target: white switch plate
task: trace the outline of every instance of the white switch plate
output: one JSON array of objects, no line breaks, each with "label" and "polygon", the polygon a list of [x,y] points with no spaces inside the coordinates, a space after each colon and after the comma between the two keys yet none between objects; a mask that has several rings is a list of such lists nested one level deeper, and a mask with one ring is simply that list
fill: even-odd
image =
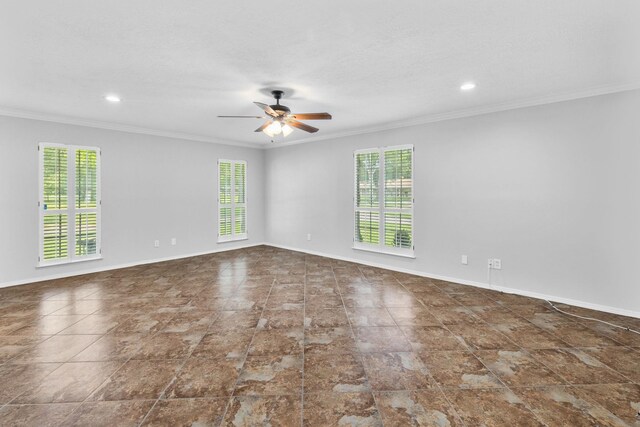
[{"label": "white switch plate", "polygon": [[175,245],[177,244],[177,240],[175,237],[171,239],[171,245]]},{"label": "white switch plate", "polygon": [[501,259],[493,259],[493,269],[500,270],[501,268]]},{"label": "white switch plate", "polygon": [[155,240],[154,243],[154,247],[158,248],[160,246],[160,242],[159,240]]},{"label": "white switch plate", "polygon": [[461,258],[461,262],[463,265],[467,265],[468,263],[468,256],[466,255],[462,255]]},{"label": "white switch plate", "polygon": [[312,240],[310,232],[308,235],[307,233],[307,240],[310,241]]}]

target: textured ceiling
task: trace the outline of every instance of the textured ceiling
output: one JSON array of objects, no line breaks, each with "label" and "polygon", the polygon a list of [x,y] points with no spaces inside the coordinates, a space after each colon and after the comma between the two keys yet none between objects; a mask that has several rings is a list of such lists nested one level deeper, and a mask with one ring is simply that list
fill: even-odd
[{"label": "textured ceiling", "polygon": [[[268,89],[281,88],[287,91],[283,102],[295,112],[329,111],[335,119],[328,122],[308,122],[321,128],[314,138],[331,136],[512,105],[640,87],[640,1],[549,0],[471,1],[330,1],[314,2],[118,0],[114,1],[60,0],[21,1],[5,0],[0,5],[0,113],[31,116],[126,128],[133,127],[166,134],[181,134],[218,142],[269,145],[269,137],[252,131],[262,123],[258,120],[218,119],[216,115],[260,114],[251,101],[270,102]],[[123,103],[116,105],[107,104],[102,97],[111,92],[121,95]],[[479,85],[473,92],[460,92],[459,85],[470,79]],[[287,140],[296,141],[309,137],[297,129]]]}]

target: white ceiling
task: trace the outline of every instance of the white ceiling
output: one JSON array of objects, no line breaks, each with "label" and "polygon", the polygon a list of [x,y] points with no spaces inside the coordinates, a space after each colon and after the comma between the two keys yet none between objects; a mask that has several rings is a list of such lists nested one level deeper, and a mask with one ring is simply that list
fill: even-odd
[{"label": "white ceiling", "polygon": [[[252,131],[262,123],[256,119],[218,119],[217,115],[260,114],[251,101],[269,102],[268,89],[283,88],[286,93],[284,103],[295,112],[331,112],[335,120],[308,122],[321,128],[313,139],[491,110],[640,87],[640,0],[537,0],[415,1],[327,0],[320,2],[265,1],[71,0],[3,0],[0,4],[0,113],[175,135],[228,143],[269,145],[269,137]],[[117,92],[124,101],[119,105],[107,104],[102,96]],[[462,93],[459,84],[470,80],[477,82],[477,90]],[[298,129],[286,140],[299,141],[309,136]]]}]

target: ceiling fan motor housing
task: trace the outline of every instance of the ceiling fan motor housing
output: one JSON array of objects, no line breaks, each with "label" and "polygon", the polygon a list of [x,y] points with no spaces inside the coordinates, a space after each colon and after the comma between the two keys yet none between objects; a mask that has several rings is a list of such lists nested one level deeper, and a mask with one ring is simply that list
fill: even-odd
[{"label": "ceiling fan motor housing", "polygon": [[276,104],[274,105],[270,105],[271,108],[278,113],[278,115],[282,116],[290,113],[290,109],[288,107],[279,104],[280,99],[283,97],[284,93],[282,90],[274,90],[270,92],[272,93],[272,94],[276,100]]},{"label": "ceiling fan motor housing", "polygon": [[284,105],[276,104],[277,105],[273,105],[269,106],[279,115],[282,116],[290,113],[290,109]]}]

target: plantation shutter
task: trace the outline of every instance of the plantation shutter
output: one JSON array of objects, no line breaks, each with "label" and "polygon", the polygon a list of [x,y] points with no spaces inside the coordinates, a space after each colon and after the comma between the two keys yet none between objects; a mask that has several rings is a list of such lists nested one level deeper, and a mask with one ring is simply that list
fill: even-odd
[{"label": "plantation shutter", "polygon": [[390,149],[384,150],[384,224],[385,236],[384,243],[386,247],[411,248],[413,195],[412,190],[412,148],[404,148],[402,149]]},{"label": "plantation shutter", "polygon": [[245,161],[218,160],[218,183],[219,187],[218,202],[219,221],[218,234],[218,241],[224,241],[243,239],[247,238],[247,207],[246,184],[246,170],[247,166]]},{"label": "plantation shutter", "polygon": [[231,184],[232,179],[231,172],[231,162],[225,161],[220,161],[219,164],[219,236],[222,237],[230,236],[232,232],[231,219],[231,191],[232,193]]},{"label": "plantation shutter", "polygon": [[246,200],[245,196],[246,184],[246,164],[243,162],[236,162],[234,165],[234,185],[235,189],[234,200],[235,205],[234,210],[234,233],[237,235],[242,235],[246,233]]},{"label": "plantation shutter", "polygon": [[355,241],[378,245],[380,236],[379,231],[380,220],[379,209],[379,180],[380,154],[378,151],[360,152],[355,155],[356,184],[355,193]]},{"label": "plantation shutter", "polygon": [[370,250],[395,254],[413,256],[413,146],[412,145],[361,150],[354,152],[354,174],[355,178],[354,199],[354,248]]},{"label": "plantation shutter", "polygon": [[42,190],[40,206],[42,213],[41,253],[42,251],[41,261],[66,260],[69,256],[68,223],[69,214],[68,203],[68,149],[64,147],[55,147],[43,146],[41,150],[41,168]]},{"label": "plantation shutter", "polygon": [[44,143],[39,145],[40,161],[40,199],[39,203],[40,221],[40,246],[39,265],[55,264],[99,257],[100,249],[100,207],[99,184],[100,150],[96,148]]},{"label": "plantation shutter", "polygon": [[77,149],[75,159],[75,176],[76,180],[75,187],[75,256],[95,255],[97,253],[98,221],[97,177],[98,157],[98,151],[94,149]]}]

